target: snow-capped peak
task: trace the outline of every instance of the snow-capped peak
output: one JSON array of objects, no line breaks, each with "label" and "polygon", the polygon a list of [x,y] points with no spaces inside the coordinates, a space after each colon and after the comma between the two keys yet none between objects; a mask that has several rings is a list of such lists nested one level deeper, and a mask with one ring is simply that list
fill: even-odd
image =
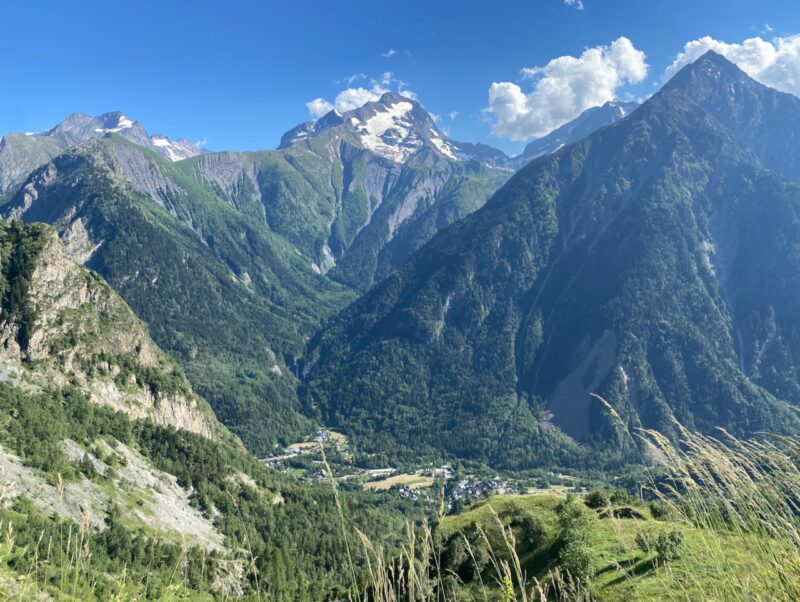
[{"label": "snow-capped peak", "polygon": [[392,104],[381,104],[374,108],[373,114],[362,120],[354,116],[348,119],[355,129],[363,146],[376,154],[383,156],[397,162],[403,162],[423,145],[423,142],[414,130],[412,124],[404,117],[414,108],[411,102],[402,101]]},{"label": "snow-capped peak", "polygon": [[312,138],[332,129],[342,128],[336,132],[376,154],[398,163],[403,163],[421,149],[427,147],[454,161],[458,158],[455,146],[439,131],[430,115],[413,99],[392,93],[385,93],[379,100],[369,102],[358,108],[341,114],[334,109],[316,121],[301,124],[283,136],[280,148],[285,148],[304,139]]}]

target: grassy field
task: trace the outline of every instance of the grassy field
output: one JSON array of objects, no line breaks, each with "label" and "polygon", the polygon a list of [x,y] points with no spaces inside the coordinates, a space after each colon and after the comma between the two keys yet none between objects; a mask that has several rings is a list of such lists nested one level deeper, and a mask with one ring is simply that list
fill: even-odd
[{"label": "grassy field", "polygon": [[319,449],[319,443],[315,441],[306,441],[304,442],[299,442],[290,444],[287,448],[291,450],[295,449],[298,450],[315,449]]},{"label": "grassy field", "polygon": [[364,483],[364,488],[374,490],[387,490],[395,486],[405,486],[413,489],[424,488],[432,486],[434,482],[434,478],[415,474],[407,474],[402,474],[394,475],[378,481],[373,481]]}]

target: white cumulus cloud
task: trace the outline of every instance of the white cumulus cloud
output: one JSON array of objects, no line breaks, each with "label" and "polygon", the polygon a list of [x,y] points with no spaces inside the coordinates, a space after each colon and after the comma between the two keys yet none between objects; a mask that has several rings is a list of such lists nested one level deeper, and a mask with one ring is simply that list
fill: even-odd
[{"label": "white cumulus cloud", "polygon": [[584,5],[582,0],[564,0],[564,5],[575,8],[577,10],[584,10]]},{"label": "white cumulus cloud", "polygon": [[714,51],[724,56],[737,65],[751,77],[771,87],[800,96],[800,34],[783,37],[777,37],[770,41],[757,37],[747,39],[740,43],[727,43],[707,36],[688,42],[665,71],[664,80],[668,79],[687,64],[692,62],[710,50]]},{"label": "white cumulus cloud", "polygon": [[608,46],[599,46],[586,49],[579,57],[563,56],[553,59],[544,66],[522,69],[523,79],[533,79],[532,89],[526,93],[519,84],[511,82],[494,82],[489,89],[489,104],[486,111],[495,118],[491,129],[495,135],[513,140],[524,140],[533,136],[542,136],[577,116],[586,109],[603,104],[617,97],[618,88],[628,83],[639,83],[646,78],[648,69],[644,53],[636,49],[628,38],[620,37]]},{"label": "white cumulus cloud", "polygon": [[313,119],[317,119],[334,109],[334,105],[322,98],[317,98],[305,103],[310,115]]},{"label": "white cumulus cloud", "polygon": [[[392,72],[383,72],[379,78],[371,80],[369,87],[360,86],[347,88],[339,92],[332,102],[320,97],[307,102],[306,106],[312,119],[317,119],[334,109],[342,113],[362,106],[368,102],[379,100],[382,95],[390,91],[394,91],[412,99],[416,99],[416,94],[408,89],[408,84],[396,78]],[[349,78],[344,78],[351,82],[356,80]]]}]

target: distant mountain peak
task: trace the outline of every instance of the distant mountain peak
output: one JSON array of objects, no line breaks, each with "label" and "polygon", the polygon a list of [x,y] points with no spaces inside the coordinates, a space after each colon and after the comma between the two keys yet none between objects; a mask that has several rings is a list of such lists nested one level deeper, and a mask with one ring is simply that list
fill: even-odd
[{"label": "distant mountain peak", "polygon": [[184,139],[174,140],[160,134],[150,135],[140,122],[119,111],[114,111],[95,116],[79,112],[73,112],[51,129],[39,132],[10,133],[0,137],[0,195],[8,192],[35,168],[49,161],[68,149],[89,140],[112,135],[118,135],[136,144],[150,149],[170,161],[177,161],[195,156],[205,152],[200,146]]},{"label": "distant mountain peak", "polygon": [[713,50],[709,50],[702,55],[693,63],[696,67],[704,65],[713,65],[719,68],[727,69],[732,72],[739,72],[744,73],[738,66],[723,55]]},{"label": "distant mountain peak", "polygon": [[135,126],[135,122],[129,118],[124,114],[120,112],[112,112],[100,116],[98,120],[103,121],[104,127],[98,129],[95,131],[114,132],[119,132],[126,129],[129,129]]},{"label": "distant mountain peak", "polygon": [[336,128],[341,128],[337,133],[342,137],[355,142],[376,154],[402,164],[418,151],[426,147],[451,160],[476,161],[492,168],[514,171],[536,157],[552,152],[626,116],[639,105],[635,102],[612,100],[601,106],[591,108],[550,134],[529,144],[520,156],[510,157],[503,151],[485,144],[454,141],[446,136],[438,127],[434,119],[417,100],[394,92],[387,92],[378,99],[355,109],[341,113],[334,109],[318,119],[298,125],[283,136],[279,148],[286,148],[294,144],[320,135]]},{"label": "distant mountain peak", "polygon": [[614,99],[600,106],[592,107],[584,111],[574,119],[562,125],[548,134],[529,143],[520,155],[513,158],[517,167],[521,167],[537,157],[554,152],[563,146],[576,142],[581,139],[586,137],[602,127],[609,125],[625,117],[639,106],[637,102]]},{"label": "distant mountain peak", "polygon": [[177,161],[201,154],[203,150],[196,145],[184,139],[173,140],[160,134],[150,135],[140,122],[130,118],[125,113],[118,111],[112,111],[96,116],[78,112],[72,113],[60,123],[49,130],[34,135],[41,137],[59,138],[62,142],[61,146],[65,148],[90,139],[112,134],[120,135],[133,142],[151,149],[171,161]]},{"label": "distant mountain peak", "polygon": [[398,163],[405,163],[410,157],[423,148],[428,148],[451,160],[459,159],[457,145],[447,138],[437,127],[432,117],[416,100],[397,93],[387,92],[377,100],[368,102],[360,107],[341,113],[334,109],[319,119],[301,124],[288,132],[282,138],[279,148],[285,148],[299,142],[338,128],[336,134],[353,142],[378,155]]}]

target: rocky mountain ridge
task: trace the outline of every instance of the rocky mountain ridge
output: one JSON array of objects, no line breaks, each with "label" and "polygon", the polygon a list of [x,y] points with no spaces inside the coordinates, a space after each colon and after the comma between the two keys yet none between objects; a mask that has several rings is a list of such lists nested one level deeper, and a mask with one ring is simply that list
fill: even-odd
[{"label": "rocky mountain ridge", "polygon": [[89,140],[115,134],[156,152],[168,160],[177,161],[201,154],[204,150],[185,139],[173,140],[161,135],[150,135],[140,123],[129,118],[121,112],[110,112],[95,117],[80,113],[73,113],[55,127],[39,133],[9,133],[0,138],[0,198],[11,193],[25,178],[29,173],[71,147]]}]

